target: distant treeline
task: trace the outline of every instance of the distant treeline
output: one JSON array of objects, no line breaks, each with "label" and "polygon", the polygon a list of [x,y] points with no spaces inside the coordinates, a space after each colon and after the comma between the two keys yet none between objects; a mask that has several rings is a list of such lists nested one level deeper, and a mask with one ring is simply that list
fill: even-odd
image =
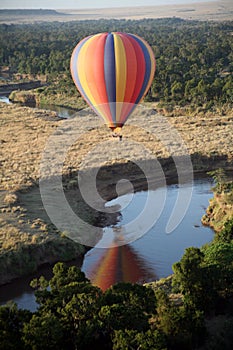
[{"label": "distant treeline", "polygon": [[177,18],[165,19],[121,20],[97,20],[77,21],[62,23],[57,22],[38,24],[8,25],[4,24],[0,25],[0,39],[1,43],[0,54],[0,66],[10,66],[11,70],[21,73],[38,74],[46,74],[52,76],[65,73],[71,81],[69,70],[70,56],[75,45],[83,38],[88,35],[101,32],[121,31],[135,33],[145,38],[153,48],[157,63],[157,71],[147,98],[152,101],[159,101],[163,104],[206,106],[207,110],[214,106],[231,105],[233,101],[232,93],[233,89],[233,22],[209,22],[187,21]]},{"label": "distant treeline", "polygon": [[57,10],[41,9],[2,9],[4,10],[0,10],[0,15],[12,15],[16,16],[21,15],[19,16],[26,15],[38,15],[36,16],[45,15],[58,15],[62,14],[56,11]]}]

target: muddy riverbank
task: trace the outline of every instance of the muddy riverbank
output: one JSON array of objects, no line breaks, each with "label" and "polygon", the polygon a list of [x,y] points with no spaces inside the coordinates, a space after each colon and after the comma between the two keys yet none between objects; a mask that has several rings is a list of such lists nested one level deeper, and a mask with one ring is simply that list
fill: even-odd
[{"label": "muddy riverbank", "polygon": [[35,89],[46,85],[48,84],[43,83],[39,80],[34,80],[36,81],[25,82],[21,82],[17,83],[17,82],[5,84],[0,84],[0,96],[5,96],[9,95],[12,91],[23,90],[28,90]]}]

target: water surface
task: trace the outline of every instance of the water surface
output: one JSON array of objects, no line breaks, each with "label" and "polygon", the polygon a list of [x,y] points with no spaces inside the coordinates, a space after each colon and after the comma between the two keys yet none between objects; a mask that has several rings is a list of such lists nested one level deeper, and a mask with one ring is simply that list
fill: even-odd
[{"label": "water surface", "polygon": [[[86,254],[81,268],[92,282],[100,287],[104,290],[114,283],[121,281],[137,283],[147,282],[167,276],[172,273],[172,265],[181,258],[186,248],[192,246],[199,247],[206,243],[211,241],[214,233],[210,228],[204,227],[201,223],[201,218],[208,204],[208,200],[213,196],[211,189],[212,184],[209,178],[195,180],[193,184],[187,184],[183,186],[193,186],[193,191],[191,201],[187,212],[179,226],[170,234],[166,234],[166,226],[167,222],[175,203],[179,189],[178,185],[171,185],[167,186],[167,196],[164,208],[160,217],[150,231],[139,239],[130,244],[112,248],[105,249],[96,247],[88,251]],[[21,308],[26,308],[33,311],[37,308],[33,291],[29,286],[30,280],[43,274],[47,277],[51,277],[51,268],[44,267],[35,275],[20,279],[6,286],[0,287],[0,303],[3,304],[10,300],[14,300]],[[108,202],[107,205],[121,203],[122,206],[131,199],[130,204],[125,207],[121,212],[120,218],[114,227],[107,227],[103,229],[103,240],[107,240],[111,239],[111,231],[119,231],[119,239],[121,239],[121,229],[124,224],[131,220],[143,209],[148,192],[142,191],[134,194],[125,195]],[[156,189],[153,194],[156,201],[159,201],[162,189]],[[126,198],[129,196],[133,198]]]},{"label": "water surface", "polygon": [[[204,244],[211,241],[213,237],[213,232],[209,227],[204,227],[201,223],[201,218],[204,214],[209,200],[213,195],[211,191],[211,183],[209,179],[194,180],[194,184],[186,184],[185,186],[193,186],[193,191],[191,201],[188,209],[182,221],[171,234],[166,234],[166,226],[176,200],[179,189],[178,185],[171,185],[167,187],[167,198],[164,208],[160,217],[153,227],[143,236],[139,239],[125,246],[106,249],[96,247],[90,250],[85,256],[82,269],[91,280],[95,284],[104,289],[108,288],[112,284],[120,281],[131,282],[147,282],[167,276],[172,273],[172,267],[173,263],[180,260],[186,248],[191,246],[200,247]],[[105,228],[102,241],[111,239],[111,231],[117,229],[121,238],[121,227],[139,213],[142,209],[145,203],[147,192],[143,191],[135,194],[132,202],[125,208],[121,211],[121,220],[112,228]],[[119,196],[117,200],[110,201],[110,204],[117,204],[127,201],[127,197],[132,195]],[[153,194],[155,201],[159,202],[161,195],[161,189],[156,189]]]}]

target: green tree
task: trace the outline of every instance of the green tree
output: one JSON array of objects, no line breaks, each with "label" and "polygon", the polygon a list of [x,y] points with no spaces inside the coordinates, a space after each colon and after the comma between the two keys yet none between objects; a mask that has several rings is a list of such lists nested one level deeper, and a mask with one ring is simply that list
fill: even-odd
[{"label": "green tree", "polygon": [[42,350],[46,349],[51,350],[57,350],[64,349],[64,339],[63,328],[58,318],[51,311],[47,313],[38,314],[34,314],[29,323],[25,323],[23,331],[23,339],[25,344],[29,349],[38,350]]},{"label": "green tree", "polygon": [[215,182],[215,186],[213,190],[217,193],[221,194],[220,193],[225,189],[226,178],[226,174],[223,168],[217,168],[219,169],[208,172],[208,176],[209,174],[213,179]]},{"label": "green tree", "polygon": [[233,218],[229,220],[224,224],[224,226],[223,230],[215,235],[214,241],[218,241],[228,243],[232,243],[233,239]]},{"label": "green tree", "polygon": [[181,292],[184,296],[184,302],[191,307],[207,311],[212,307],[216,297],[216,291],[214,287],[213,275],[213,271],[207,267],[203,267],[204,258],[204,254],[199,248],[195,248],[191,247],[186,249],[184,254],[181,260],[173,265],[174,276],[173,283]]},{"label": "green tree", "polygon": [[23,340],[22,339],[22,334],[23,326],[24,322],[28,322],[32,316],[30,312],[26,310],[19,310],[16,305],[12,303],[5,306],[0,306],[0,350],[6,350],[25,349]]},{"label": "green tree", "polygon": [[145,331],[149,329],[149,319],[156,311],[156,301],[153,290],[137,284],[123,283],[118,283],[110,288],[104,293],[102,301],[102,306],[99,312],[99,318],[104,327],[106,332],[113,334],[114,330],[119,330],[130,329],[139,331]]},{"label": "green tree", "polygon": [[[32,285],[37,289],[35,293],[39,307],[38,312],[34,314],[30,323],[25,325],[24,330],[24,336],[25,342],[28,346],[32,346],[39,349],[38,339],[41,338],[41,344],[47,344],[48,348],[55,349],[90,349],[97,345],[100,337],[99,329],[101,328],[96,320],[96,316],[99,310],[102,292],[99,288],[91,285],[83,272],[75,266],[69,267],[62,263],[57,263],[53,269],[53,276],[50,281],[46,281],[43,277],[37,280],[33,280]],[[56,342],[56,333],[60,334]]]},{"label": "green tree", "polygon": [[157,330],[149,330],[145,333],[141,332],[139,333],[134,330],[129,330],[119,330],[114,332],[113,343],[112,350],[129,350],[133,349],[148,350],[167,350],[167,344],[165,335],[161,332]]},{"label": "green tree", "polygon": [[226,298],[232,296],[233,286],[233,244],[224,242],[215,242],[208,245],[203,250],[205,255],[204,260],[204,264],[208,266],[212,271],[212,279],[214,282],[214,287],[218,292],[220,294]]},{"label": "green tree", "polygon": [[170,300],[166,293],[162,290],[156,290],[157,306],[157,315],[158,329],[166,335],[167,339],[168,348],[181,350],[182,349],[186,350],[195,348],[203,343],[205,338],[206,333],[204,319],[204,315],[202,311],[197,310],[192,306],[186,304],[179,306],[174,305]]},{"label": "green tree", "polygon": [[181,82],[179,82],[175,81],[172,85],[171,87],[171,91],[172,97],[175,101],[180,101],[178,100],[182,99],[183,93],[183,87]]}]

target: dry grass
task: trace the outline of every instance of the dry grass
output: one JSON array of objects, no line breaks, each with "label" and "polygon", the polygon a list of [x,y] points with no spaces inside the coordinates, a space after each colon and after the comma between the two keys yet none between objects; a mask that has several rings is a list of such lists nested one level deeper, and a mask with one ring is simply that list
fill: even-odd
[{"label": "dry grass", "polygon": [[[23,196],[18,199],[16,191],[25,191],[30,198],[30,188],[38,184],[41,158],[50,135],[54,134],[55,138],[62,147],[66,148],[67,135],[78,130],[79,136],[68,150],[62,172],[66,174],[67,188],[73,188],[77,181],[77,177],[69,177],[70,172],[74,173],[81,169],[99,167],[105,165],[115,165],[116,162],[128,164],[128,159],[144,160],[145,159],[166,158],[170,156],[168,149],[171,144],[181,155],[183,151],[175,141],[170,139],[169,130],[177,130],[186,144],[188,151],[191,155],[197,154],[195,166],[198,170],[198,165],[202,162],[202,170],[209,169],[209,164],[202,158],[215,160],[217,156],[224,156],[223,161],[232,164],[233,158],[232,132],[233,128],[233,115],[221,116],[180,116],[165,118],[166,124],[162,122],[159,116],[155,113],[153,117],[146,115],[146,111],[135,112],[127,125],[123,129],[123,142],[111,137],[111,132],[102,123],[98,124],[96,117],[91,113],[69,122],[57,118],[55,113],[41,110],[0,103],[0,164],[0,264],[3,263],[0,268],[4,269],[5,260],[1,259],[8,252],[20,252],[25,255],[25,247],[29,247],[27,253],[30,259],[32,246],[37,247],[40,252],[41,259],[33,264],[33,268],[46,260],[43,256],[48,250],[39,247],[47,245],[51,254],[50,241],[59,241],[59,247],[61,239],[57,232],[47,225],[44,220],[37,211],[38,203],[34,203],[34,199],[28,201],[33,212],[33,216],[26,210],[22,202]],[[52,262],[65,254],[58,246],[51,255]],[[111,181],[111,168],[103,171],[103,185]],[[47,175],[54,174],[53,160],[48,164]],[[8,275],[9,280],[10,268],[15,259],[7,257]],[[91,155],[90,162],[83,166],[83,161],[88,159],[88,154]],[[68,254],[66,258],[71,258],[77,251],[76,247],[72,254]],[[167,142],[160,142],[161,135]],[[73,242],[69,246],[69,253],[72,246]],[[28,260],[23,262],[28,265]],[[134,147],[133,143],[139,145]],[[13,274],[14,278],[17,272]]]},{"label": "dry grass", "polygon": [[[233,128],[233,115],[221,116],[191,116],[161,117],[156,114],[150,117],[151,110],[138,109],[122,130],[123,140],[120,144],[117,139],[111,137],[111,133],[105,125],[98,123],[98,119],[92,113],[81,116],[67,122],[60,119],[52,112],[9,105],[2,103],[0,107],[0,123],[1,127],[0,138],[1,145],[0,156],[1,167],[0,172],[0,189],[9,191],[5,198],[5,202],[12,205],[16,200],[14,192],[20,189],[29,187],[37,183],[39,178],[40,162],[47,142],[52,133],[56,142],[54,146],[54,152],[56,159],[52,159],[44,173],[51,176],[56,170],[52,164],[63,160],[59,153],[60,144],[62,151],[67,146],[67,150],[62,173],[67,174],[85,168],[99,167],[103,165],[110,165],[120,162],[127,163],[129,159],[143,160],[144,159],[167,158],[171,155],[169,148],[177,155],[181,155],[187,151],[194,159],[194,168],[198,170],[202,161],[203,170],[209,170],[209,162],[204,163],[201,158],[214,160],[222,157],[225,166],[227,161],[232,165],[233,155],[232,132]],[[70,137],[74,137],[74,142],[69,146]],[[172,132],[177,133],[174,139]],[[183,141],[186,147],[182,146]]]},{"label": "dry grass", "polygon": [[12,193],[10,192],[8,193],[7,193],[3,200],[4,203],[8,206],[12,206],[18,202],[18,195],[17,197],[16,193]]},{"label": "dry grass", "polygon": [[231,193],[226,193],[222,192],[221,194],[214,193],[214,198],[213,198],[209,201],[209,205],[207,209],[205,214],[202,219],[202,223],[211,227],[217,232],[219,232],[224,228],[224,224],[229,220],[233,219],[233,204],[230,200],[229,202],[229,196],[233,194]]},{"label": "dry grass", "polygon": [[0,188],[8,191],[17,189],[23,186],[28,186],[32,185],[34,180],[38,177],[38,169],[41,154],[48,136],[58,124],[58,118],[53,114],[42,111],[33,110],[27,107],[7,106],[1,103],[0,108],[0,125],[1,129],[0,134],[0,141],[1,145],[0,156],[1,167],[0,180]]}]

